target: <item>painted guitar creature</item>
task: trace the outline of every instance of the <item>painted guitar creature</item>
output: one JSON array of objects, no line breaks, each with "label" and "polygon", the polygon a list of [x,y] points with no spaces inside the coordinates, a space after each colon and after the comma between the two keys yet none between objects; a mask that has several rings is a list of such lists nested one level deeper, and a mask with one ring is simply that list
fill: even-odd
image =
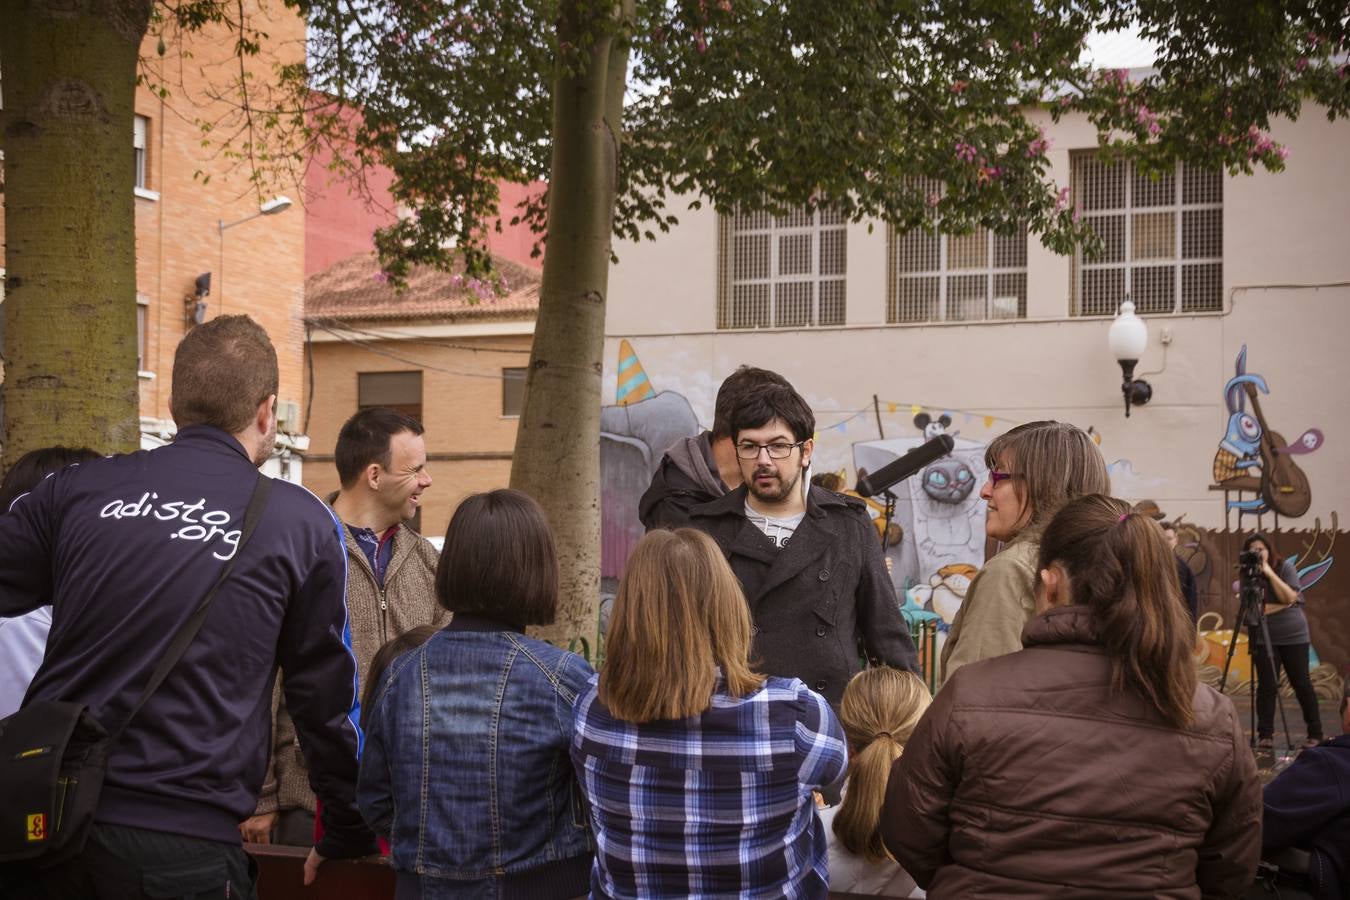
[{"label": "painted guitar creature", "polygon": [[[1246,373],[1246,345],[1237,356],[1234,377],[1227,382],[1224,389],[1229,415],[1227,429],[1214,458],[1213,472],[1216,485],[1232,491],[1254,493],[1260,495],[1250,499],[1228,499],[1227,506],[1230,510],[1259,515],[1268,511],[1290,518],[1296,518],[1305,514],[1311,506],[1311,491],[1307,477],[1294,459],[1294,455],[1310,453],[1321,447],[1324,437],[1318,428],[1309,428],[1291,445],[1280,434],[1270,428],[1261,410],[1259,393],[1269,394],[1269,388],[1263,376]],[[1251,413],[1246,410],[1248,399],[1251,405]]]}]

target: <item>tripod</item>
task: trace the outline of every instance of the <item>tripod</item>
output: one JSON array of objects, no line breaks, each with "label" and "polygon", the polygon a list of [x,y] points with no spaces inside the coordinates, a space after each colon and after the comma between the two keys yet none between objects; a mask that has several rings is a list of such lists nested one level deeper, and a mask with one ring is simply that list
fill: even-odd
[{"label": "tripod", "polygon": [[894,493],[889,490],[885,490],[882,495],[884,499],[884,511],[883,522],[884,526],[881,531],[881,547],[884,556],[888,546],[889,529],[894,519],[898,498]]},{"label": "tripod", "polygon": [[1256,682],[1258,673],[1255,663],[1253,646],[1257,642],[1253,629],[1259,627],[1262,644],[1272,677],[1276,679],[1275,692],[1281,723],[1286,740],[1286,749],[1292,749],[1292,742],[1282,698],[1279,693],[1278,674],[1264,609],[1265,588],[1256,580],[1263,576],[1250,574],[1245,571],[1241,574],[1240,603],[1237,619],[1233,631],[1233,638],[1229,645],[1218,690],[1223,693],[1243,624],[1247,628],[1249,657],[1252,657],[1252,677],[1249,682],[1250,700],[1251,746],[1255,751],[1257,741]]}]

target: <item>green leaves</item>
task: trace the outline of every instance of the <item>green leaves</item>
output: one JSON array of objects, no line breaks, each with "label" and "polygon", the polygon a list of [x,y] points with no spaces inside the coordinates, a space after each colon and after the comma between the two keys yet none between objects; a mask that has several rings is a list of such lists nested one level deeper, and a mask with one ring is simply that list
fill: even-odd
[{"label": "green leaves", "polygon": [[[631,43],[631,71],[625,110],[613,234],[627,240],[651,239],[678,223],[666,204],[709,201],[717,208],[785,209],[828,203],[851,219],[878,218],[904,228],[936,225],[958,233],[981,225],[1007,232],[1023,220],[1061,253],[1092,237],[1075,221],[1069,199],[1051,175],[1044,135],[1029,119],[1086,115],[1104,151],[1155,171],[1180,159],[1233,172],[1282,168],[1284,151],[1268,137],[1273,117],[1296,117],[1309,99],[1336,117],[1350,110],[1344,4],[998,0],[823,3],[805,0],[647,0],[620,26]],[[311,4],[311,84],[327,92],[327,108],[309,111],[311,135],[344,136],[352,167],[378,162],[395,170],[395,200],[417,213],[380,236],[380,251],[395,278],[403,259],[447,267],[456,255],[467,254],[470,271],[487,264],[484,225],[497,217],[496,180],[532,181],[548,178],[552,75],[586,65],[588,42],[615,27],[614,0],[322,0]],[[1156,71],[1094,72],[1080,61],[1088,32],[1133,27],[1162,45]],[[501,216],[543,230],[543,197]],[[565,12],[569,40],[557,38]]]}]

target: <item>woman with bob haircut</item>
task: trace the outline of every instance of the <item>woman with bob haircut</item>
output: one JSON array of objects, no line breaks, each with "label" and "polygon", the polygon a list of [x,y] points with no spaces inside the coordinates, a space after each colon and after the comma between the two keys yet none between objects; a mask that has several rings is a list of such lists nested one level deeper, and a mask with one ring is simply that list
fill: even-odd
[{"label": "woman with bob haircut", "polygon": [[829,836],[830,890],[841,893],[881,895],[888,897],[923,897],[913,878],[898,865],[883,844],[880,828],[880,817],[889,774],[931,700],[930,692],[920,677],[910,672],[879,666],[857,673],[845,687],[838,715],[848,740],[849,760],[846,785],[841,804],[822,810],[820,814]]},{"label": "woman with bob haircut", "polygon": [[843,731],[826,701],[797,680],[754,674],[747,659],[751,635],[749,611],[737,581],[712,538],[692,529],[650,532],[638,543],[629,560],[610,616],[605,666],[577,701],[572,759],[589,805],[598,848],[591,879],[591,897],[825,897],[828,883],[825,833],[816,812],[812,789],[838,780],[847,764]]},{"label": "woman with bob haircut", "polygon": [[398,898],[501,897],[568,898],[586,893],[592,852],[585,814],[568,759],[573,704],[594,671],[583,658],[527,636],[523,627],[553,622],[558,601],[558,569],[551,531],[540,507],[526,495],[512,490],[496,490],[464,499],[450,520],[436,575],[437,600],[455,615],[450,623],[420,646],[394,659],[370,703],[357,794],[362,814],[376,833],[389,839]]},{"label": "woman with bob haircut", "polygon": [[1065,502],[1088,493],[1109,493],[1109,477],[1103,457],[1090,435],[1075,426],[1055,421],[1036,421],[1017,426],[994,439],[986,448],[985,461],[989,473],[979,495],[986,501],[986,535],[1004,544],[1000,552],[987,561],[972,581],[949,629],[941,657],[943,682],[963,665],[1022,649],[1022,630],[1034,615],[1037,553],[1041,531]]},{"label": "woman with bob haircut", "polygon": [[1025,630],[1025,650],[963,667],[940,691],[891,773],[881,823],[885,844],[931,898],[1041,896],[1061,898],[1159,897],[1164,898],[1238,897],[1251,882],[1260,855],[1262,797],[1253,757],[1230,699],[1198,682],[1191,652],[1192,625],[1180,594],[1171,551],[1158,524],[1117,499],[1091,494],[1070,502],[1049,522],[1039,545],[1037,615]]}]

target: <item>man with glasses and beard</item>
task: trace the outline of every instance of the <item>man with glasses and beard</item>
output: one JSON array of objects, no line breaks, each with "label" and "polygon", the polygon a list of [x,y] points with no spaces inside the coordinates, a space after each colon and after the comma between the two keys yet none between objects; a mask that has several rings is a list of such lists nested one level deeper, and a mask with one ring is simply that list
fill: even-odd
[{"label": "man with glasses and beard", "polygon": [[875,530],[860,500],[809,485],[815,419],[808,404],[790,386],[770,385],[742,400],[732,413],[731,432],[744,484],[719,498],[692,508],[689,525],[710,535],[724,552],[745,593],[753,621],[751,657],[764,674],[798,678],[837,707],[848,679],[861,668],[861,657],[900,669],[919,672],[915,649],[901,614]]}]

